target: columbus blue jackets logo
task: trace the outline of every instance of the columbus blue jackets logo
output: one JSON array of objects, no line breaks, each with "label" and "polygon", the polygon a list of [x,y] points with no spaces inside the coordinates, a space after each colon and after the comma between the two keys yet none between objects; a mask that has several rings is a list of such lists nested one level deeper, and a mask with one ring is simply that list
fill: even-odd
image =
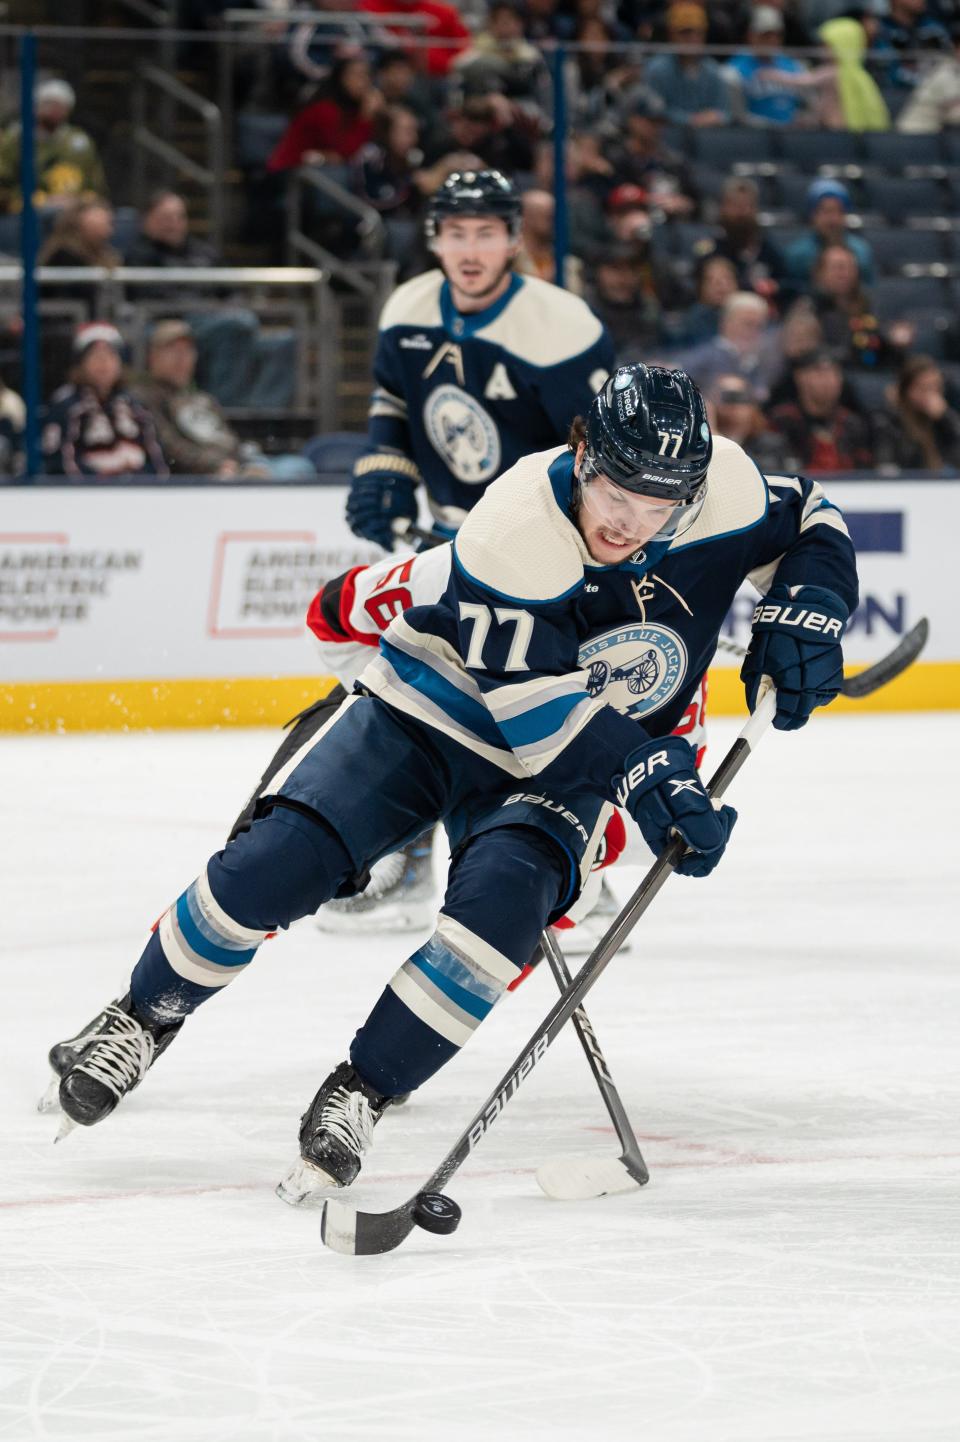
[{"label": "columbus blue jackets logo", "polygon": [[661,708],[676,693],[687,672],[688,658],[685,644],[674,630],[660,624],[646,625],[637,624],[610,631],[585,643],[579,651],[579,665],[588,673],[587,690],[591,697],[601,696],[622,713],[639,718]]},{"label": "columbus blue jackets logo", "polygon": [[453,385],[444,385],[432,391],[425,402],[423,415],[427,436],[453,476],[466,484],[486,484],[499,473],[501,450],[499,433],[491,417],[475,398]]}]

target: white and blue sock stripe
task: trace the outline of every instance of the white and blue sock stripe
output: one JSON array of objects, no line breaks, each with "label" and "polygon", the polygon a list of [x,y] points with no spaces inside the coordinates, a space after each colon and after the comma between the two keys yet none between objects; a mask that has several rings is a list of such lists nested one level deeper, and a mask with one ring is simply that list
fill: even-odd
[{"label": "white and blue sock stripe", "polygon": [[243,927],[227,915],[213,897],[205,872],[178,899],[160,921],[159,938],[166,958],[172,970],[186,980],[203,987],[216,988],[223,987],[251,962],[267,933]]},{"label": "white and blue sock stripe", "polygon": [[406,961],[390,982],[389,988],[417,1018],[455,1047],[463,1046],[492,1008],[519,971],[516,965],[453,918],[441,915],[434,935]]}]

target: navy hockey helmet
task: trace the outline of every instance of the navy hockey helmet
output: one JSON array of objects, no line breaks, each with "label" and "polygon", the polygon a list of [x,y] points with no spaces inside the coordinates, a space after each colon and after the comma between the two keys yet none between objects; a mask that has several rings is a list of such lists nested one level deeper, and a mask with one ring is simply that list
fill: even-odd
[{"label": "navy hockey helmet", "polygon": [[594,398],[587,419],[585,460],[619,486],[632,492],[689,503],[703,491],[712,454],[712,437],[702,396],[686,372],[637,363],[618,368]]},{"label": "navy hockey helmet", "polygon": [[706,496],[707,474],[714,446],[702,396],[686,372],[637,363],[618,368],[594,398],[587,418],[585,449],[579,468],[580,495],[584,503],[604,478],[622,492],[673,503],[658,536],[669,540],[687,531],[699,514]]},{"label": "navy hockey helmet", "polygon": [[453,217],[472,218],[492,216],[504,221],[513,240],[519,235],[521,208],[520,198],[511,180],[498,170],[453,171],[432,197],[428,208],[425,226],[426,238],[432,242],[437,237],[442,220]]}]

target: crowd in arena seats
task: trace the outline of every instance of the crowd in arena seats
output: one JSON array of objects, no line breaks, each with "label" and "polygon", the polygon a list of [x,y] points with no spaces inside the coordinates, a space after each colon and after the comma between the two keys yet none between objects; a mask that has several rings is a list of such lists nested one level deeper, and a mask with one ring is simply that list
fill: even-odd
[{"label": "crowd in arena seats", "polygon": [[[960,466],[960,327],[953,318],[960,265],[960,0],[768,0],[475,0],[456,6],[441,0],[311,0],[316,18],[291,20],[270,0],[255,44],[237,69],[233,145],[249,200],[248,225],[269,264],[284,261],[285,196],[299,167],[313,168],[379,214],[386,253],[402,280],[433,264],[421,232],[428,199],[452,169],[494,165],[511,175],[523,193],[524,237],[516,268],[582,293],[611,331],[619,360],[650,359],[687,367],[707,395],[715,421],[751,449],[761,464],[810,470]],[[87,376],[91,355],[63,354],[58,379],[71,369],[71,405],[114,418],[119,447],[140,446],[145,470],[183,472],[189,455],[203,475],[294,474],[296,458],[245,451],[223,407],[281,412],[291,404],[294,334],[264,329],[239,297],[219,287],[193,303],[174,284],[149,296],[170,305],[148,348],[150,375],[128,384],[121,370],[103,395]],[[111,202],[127,208],[130,194],[109,195],[98,151],[70,85],[54,76],[37,88],[38,199],[45,217],[42,263],[52,266],[214,267],[224,260],[191,227],[186,199],[173,190],[158,191],[120,237]],[[567,253],[561,278],[555,269],[552,46],[565,44]],[[303,228],[347,264],[369,255],[357,219],[327,194],[307,192]],[[0,250],[11,253],[19,208],[17,124],[0,133]],[[0,473],[19,464],[16,395],[0,389]],[[180,0],[178,21],[186,30],[220,27],[227,0]],[[84,305],[87,324],[99,322],[89,288],[57,281],[43,292]],[[94,376],[113,370],[102,340],[91,342]],[[154,429],[124,435],[143,410]],[[643,50],[636,42],[671,42],[673,53]],[[214,47],[196,47],[202,70]],[[63,469],[57,445],[47,463]],[[407,27],[378,17],[404,15]]]}]

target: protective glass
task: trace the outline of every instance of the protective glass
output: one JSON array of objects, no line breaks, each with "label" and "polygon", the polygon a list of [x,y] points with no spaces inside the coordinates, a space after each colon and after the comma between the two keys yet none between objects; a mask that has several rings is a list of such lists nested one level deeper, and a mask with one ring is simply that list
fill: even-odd
[{"label": "protective glass", "polygon": [[617,485],[604,475],[588,457],[584,455],[578,472],[581,503],[596,521],[611,532],[642,545],[654,540],[660,542],[672,540],[689,529],[702,509],[706,488],[705,484],[696,497],[686,502],[677,502],[630,492]]}]

